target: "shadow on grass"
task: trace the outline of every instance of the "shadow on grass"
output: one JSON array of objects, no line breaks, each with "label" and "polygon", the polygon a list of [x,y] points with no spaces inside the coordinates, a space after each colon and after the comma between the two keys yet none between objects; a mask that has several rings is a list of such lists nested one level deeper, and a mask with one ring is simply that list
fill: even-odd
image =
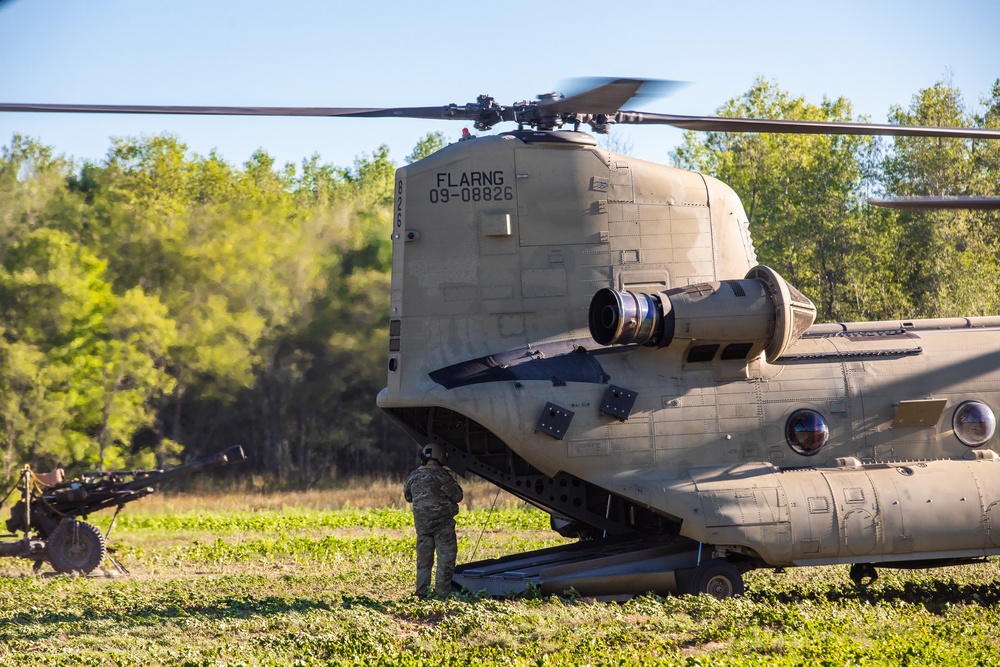
[{"label": "shadow on grass", "polygon": [[953,604],[973,604],[992,606],[1000,603],[1000,587],[995,581],[971,582],[958,582],[947,579],[939,580],[905,581],[879,580],[867,586],[859,587],[850,582],[819,588],[810,588],[805,586],[800,589],[773,591],[749,589],[747,594],[752,600],[760,602],[797,603],[805,601],[818,602],[837,602],[854,600],[871,604],[888,603],[921,604],[931,611],[937,613]]},{"label": "shadow on grass", "polygon": [[[217,621],[251,618],[257,616],[271,616],[280,614],[318,610],[330,611],[339,606],[323,600],[293,599],[270,596],[258,599],[233,597],[223,598],[210,605],[193,604],[184,606],[173,603],[158,605],[152,604],[119,610],[94,611],[66,611],[52,610],[39,613],[19,612],[11,616],[6,623],[22,625],[37,624],[89,623],[107,620],[127,621],[135,625],[142,625],[180,618],[199,617]],[[8,633],[0,631],[0,640]]]},{"label": "shadow on grass", "polygon": [[156,624],[176,619],[196,617],[214,622],[317,611],[334,612],[345,609],[362,608],[383,614],[421,617],[441,612],[444,605],[478,603],[482,596],[455,594],[447,597],[390,599],[384,600],[362,595],[344,596],[338,600],[291,598],[272,596],[257,598],[232,596],[218,599],[208,604],[186,604],[167,603],[160,605],[153,604],[119,609],[68,611],[53,609],[39,613],[28,611],[17,612],[0,625],[0,642],[15,636],[5,630],[5,626],[37,626],[84,623],[97,623],[108,620],[121,622],[136,626]]}]

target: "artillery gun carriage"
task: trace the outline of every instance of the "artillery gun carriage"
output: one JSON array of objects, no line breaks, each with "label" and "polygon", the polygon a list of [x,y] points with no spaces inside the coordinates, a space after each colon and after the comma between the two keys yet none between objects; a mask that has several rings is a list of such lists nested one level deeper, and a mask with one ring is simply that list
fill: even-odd
[{"label": "artillery gun carriage", "polygon": [[[0,542],[0,556],[33,559],[36,572],[47,562],[59,573],[89,574],[101,564],[107,555],[107,541],[119,513],[126,504],[154,493],[156,486],[211,468],[245,461],[243,448],[237,445],[210,456],[166,470],[147,470],[84,472],[79,478],[64,481],[61,470],[51,473],[36,473],[26,465],[15,485],[0,503],[5,502],[18,489],[22,498],[12,505],[6,527],[13,538],[22,533],[21,539]],[[91,514],[115,506],[115,513],[106,533],[85,519]]]}]

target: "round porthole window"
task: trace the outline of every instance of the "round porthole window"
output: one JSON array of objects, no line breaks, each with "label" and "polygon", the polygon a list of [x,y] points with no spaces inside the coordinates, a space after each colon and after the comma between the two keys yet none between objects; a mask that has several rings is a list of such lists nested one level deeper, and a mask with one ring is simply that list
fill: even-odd
[{"label": "round porthole window", "polygon": [[996,426],[996,419],[991,409],[981,401],[965,401],[956,408],[953,418],[953,430],[960,441],[964,444],[971,447],[982,445],[991,439],[995,432]]},{"label": "round porthole window", "polygon": [[829,437],[829,429],[823,417],[817,411],[806,409],[796,411],[790,416],[786,425],[785,433],[787,442],[794,451],[802,455],[809,456],[816,454],[827,444]]}]

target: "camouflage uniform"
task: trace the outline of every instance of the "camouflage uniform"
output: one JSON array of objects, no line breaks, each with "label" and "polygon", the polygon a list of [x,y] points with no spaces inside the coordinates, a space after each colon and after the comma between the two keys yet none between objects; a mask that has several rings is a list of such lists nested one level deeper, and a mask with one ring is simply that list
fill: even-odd
[{"label": "camouflage uniform", "polygon": [[404,495],[407,501],[411,502],[417,536],[417,574],[416,595],[425,595],[430,584],[435,550],[437,551],[437,567],[435,592],[442,596],[450,593],[457,555],[456,525],[454,517],[458,512],[458,503],[463,499],[463,491],[451,473],[441,465],[422,465],[411,473],[404,484]]}]

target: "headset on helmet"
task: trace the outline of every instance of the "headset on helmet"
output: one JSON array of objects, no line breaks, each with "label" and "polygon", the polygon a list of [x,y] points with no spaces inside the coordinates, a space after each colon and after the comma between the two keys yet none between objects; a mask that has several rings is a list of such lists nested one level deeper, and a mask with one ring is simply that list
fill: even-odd
[{"label": "headset on helmet", "polygon": [[435,459],[440,463],[444,463],[444,451],[438,444],[426,444],[421,451],[421,460],[426,463],[428,460]]}]

